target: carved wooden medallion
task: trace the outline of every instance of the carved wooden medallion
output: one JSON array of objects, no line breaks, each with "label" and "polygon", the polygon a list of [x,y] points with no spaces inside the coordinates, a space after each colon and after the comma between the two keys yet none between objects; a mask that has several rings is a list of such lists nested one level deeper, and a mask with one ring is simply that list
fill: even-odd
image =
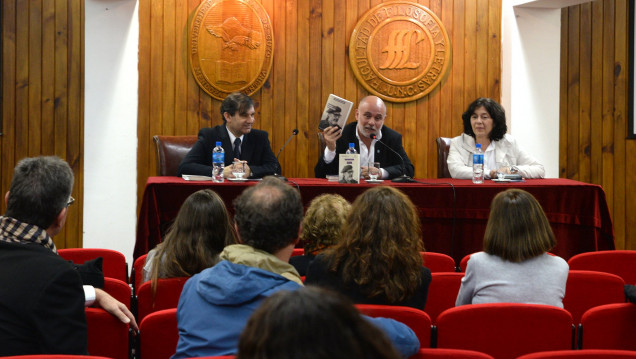
[{"label": "carved wooden medallion", "polygon": [[274,41],[272,26],[269,16],[261,4],[253,0],[205,0],[199,6],[194,14],[190,30],[189,44],[190,63],[194,77],[203,90],[216,99],[223,100],[230,92],[240,91],[250,95],[260,89],[268,77],[271,69]]},{"label": "carved wooden medallion", "polygon": [[357,23],[351,37],[349,45],[349,60],[357,79],[367,90],[381,98],[394,102],[407,102],[417,100],[434,89],[448,70],[451,59],[451,45],[449,37],[440,19],[425,6],[406,1],[395,1],[380,4],[369,10]]}]

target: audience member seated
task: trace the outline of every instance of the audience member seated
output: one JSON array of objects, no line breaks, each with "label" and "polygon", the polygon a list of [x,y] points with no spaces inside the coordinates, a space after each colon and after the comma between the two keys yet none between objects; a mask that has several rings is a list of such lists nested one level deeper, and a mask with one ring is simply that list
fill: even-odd
[{"label": "audience member seated", "polygon": [[336,194],[323,194],[313,199],[305,214],[302,224],[302,231],[300,237],[304,245],[304,255],[300,256],[294,256],[290,258],[290,263],[294,266],[301,276],[305,276],[308,266],[318,254],[335,244],[340,239],[342,226],[351,208],[351,204],[341,196]]},{"label": "audience member seated", "polygon": [[490,98],[479,98],[472,102],[462,116],[464,133],[452,139],[447,161],[449,172],[453,178],[472,179],[472,157],[475,151],[477,143],[481,144],[481,148],[484,153],[484,178],[496,178],[497,171],[508,174],[513,173],[519,174],[524,178],[543,178],[545,174],[544,166],[529,153],[521,149],[517,141],[511,135],[506,134],[507,130],[505,111],[500,104]]},{"label": "audience member seated", "polygon": [[463,279],[456,302],[457,306],[467,304],[508,302],[552,305],[562,308],[569,268],[565,259],[547,254],[556,244],[556,240],[545,214],[537,200],[529,193],[520,189],[510,189],[496,195],[492,202],[490,214],[484,237],[484,251],[472,254],[467,264],[466,273]]},{"label": "audience member seated", "polygon": [[148,253],[144,269],[144,281],[151,280],[154,289],[159,278],[188,277],[214,265],[219,262],[219,255],[225,246],[235,243],[235,233],[223,200],[213,191],[209,189],[203,189],[191,194],[183,203],[172,225],[165,236],[164,240]]},{"label": "audience member seated", "polygon": [[119,302],[103,290],[83,285],[80,275],[71,263],[58,256],[52,237],[61,231],[65,223],[69,206],[75,201],[71,196],[74,178],[70,165],[58,157],[49,156],[23,159],[16,166],[9,190],[5,196],[7,207],[5,215],[0,218],[0,308],[0,356],[36,354],[87,354],[87,325],[84,307],[95,303],[134,329],[138,329],[134,317],[125,305]]},{"label": "audience member seated", "polygon": [[308,268],[306,283],[319,285],[347,295],[354,303],[383,304],[408,306],[423,310],[426,302],[428,289],[431,279],[431,271],[423,266],[420,252],[423,248],[421,237],[421,231],[418,212],[408,197],[397,189],[390,187],[375,187],[364,192],[354,201],[349,215],[342,230],[342,238],[334,247],[317,256]]},{"label": "audience member seated", "polygon": [[202,128],[198,134],[198,140],[179,165],[177,176],[182,176],[182,174],[212,176],[212,153],[217,141],[221,142],[225,152],[225,159],[224,178],[234,178],[232,171],[235,158],[245,163],[245,177],[260,178],[280,171],[280,165],[276,157],[272,152],[267,132],[252,128],[255,122],[255,108],[253,100],[248,96],[239,92],[235,92],[228,95],[221,104],[220,113],[223,119],[223,124],[210,128]]},{"label": "audience member seated", "polygon": [[310,286],[296,291],[281,291],[264,300],[262,304],[250,318],[240,338],[237,359],[250,359],[255,358],[270,359],[291,359],[296,358],[329,359],[373,358],[394,359],[399,357],[391,343],[378,328],[370,324],[369,320],[387,320],[382,318],[370,318],[361,316],[354,306],[344,297],[320,288]]},{"label": "audience member seated", "polygon": [[303,214],[303,209],[299,192],[276,178],[267,177],[258,184],[245,190],[234,202],[235,212],[235,221],[239,243],[227,246],[220,255],[221,262],[195,275],[185,284],[177,310],[179,337],[176,353],[172,359],[209,356],[231,355],[236,353],[239,336],[249,317],[265,298],[282,289],[295,290],[303,285],[297,272],[288,262],[297,239]]},{"label": "audience member seated", "polygon": [[[303,206],[298,191],[275,177],[266,177],[258,184],[247,189],[234,201],[235,217],[238,244],[228,245],[221,254],[219,263],[193,276],[184,286],[177,309],[177,317],[179,337],[176,353],[171,359],[211,356],[232,355],[236,353],[239,337],[250,316],[265,298],[281,290],[296,290],[303,285],[297,271],[288,262],[298,238],[303,214]],[[413,340],[419,345],[417,339],[410,329],[401,323],[390,321],[382,327],[390,338],[396,338],[395,347],[406,355],[412,355]]]}]

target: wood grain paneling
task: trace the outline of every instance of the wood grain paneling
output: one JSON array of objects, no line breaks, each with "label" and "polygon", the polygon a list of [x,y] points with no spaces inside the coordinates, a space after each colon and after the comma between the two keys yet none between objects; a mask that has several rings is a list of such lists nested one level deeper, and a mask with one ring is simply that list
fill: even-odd
[{"label": "wood grain paneling", "polygon": [[[2,0],[2,109],[3,121],[0,139],[0,184],[3,195],[9,188],[14,167],[20,159],[29,156],[56,155],[66,160],[73,170],[75,177],[73,195],[76,199],[76,204],[70,208],[65,227],[53,240],[59,248],[82,247],[82,217],[83,159],[84,47],[84,2],[80,0]],[[2,200],[0,207],[2,214],[7,208]]]},{"label": "wood grain paneling", "polygon": [[636,249],[636,232],[632,230],[636,225],[636,172],[633,164],[627,164],[628,155],[636,150],[636,141],[627,139],[628,90],[627,83],[629,77],[628,24],[628,14],[632,11],[629,0],[599,0],[567,8],[562,11],[561,91],[560,138],[560,175],[564,177],[601,185],[605,190],[614,225],[617,249]]},{"label": "wood grain paneling", "polygon": [[[349,65],[348,46],[351,33],[358,19],[370,8],[382,2],[378,0],[261,0],[273,23],[275,38],[274,62],[271,73],[263,88],[252,96],[258,104],[256,127],[269,132],[275,154],[296,127],[300,132],[280,156],[284,175],[291,177],[313,177],[313,168],[319,154],[317,127],[328,94],[333,93],[357,103],[367,92],[356,80]],[[501,13],[501,0],[419,0],[420,4],[429,7],[443,22],[451,39],[453,56],[450,71],[431,93],[415,102],[400,104],[387,103],[386,125],[408,135],[404,137],[405,148],[415,166],[417,178],[437,177],[435,138],[441,136],[456,136],[462,131],[461,114],[469,102],[480,96],[500,99]],[[180,0],[147,0],[140,3],[138,162],[138,199],[142,194],[146,179],[155,173],[154,151],[151,137],[156,134],[171,135],[196,135],[199,128],[213,126],[223,122],[218,111],[221,103],[199,90],[187,64],[186,34],[192,15],[200,1],[189,0],[186,9]]]}]

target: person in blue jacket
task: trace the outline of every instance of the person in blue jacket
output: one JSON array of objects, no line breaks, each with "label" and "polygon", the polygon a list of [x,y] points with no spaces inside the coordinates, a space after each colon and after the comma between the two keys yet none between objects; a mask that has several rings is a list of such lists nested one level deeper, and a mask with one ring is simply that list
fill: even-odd
[{"label": "person in blue jacket", "polygon": [[[296,290],[303,286],[299,274],[288,262],[298,238],[303,212],[303,206],[298,191],[277,178],[267,177],[257,185],[247,189],[234,201],[236,226],[240,243],[225,247],[220,256],[221,262],[203,271],[189,279],[182,292],[177,311],[179,338],[174,359],[197,357],[231,355],[237,352],[239,337],[250,316],[259,306],[264,299],[281,290]],[[399,352],[405,356],[413,355],[419,348],[419,342],[412,330],[403,324],[386,319],[377,322],[394,344]]]}]

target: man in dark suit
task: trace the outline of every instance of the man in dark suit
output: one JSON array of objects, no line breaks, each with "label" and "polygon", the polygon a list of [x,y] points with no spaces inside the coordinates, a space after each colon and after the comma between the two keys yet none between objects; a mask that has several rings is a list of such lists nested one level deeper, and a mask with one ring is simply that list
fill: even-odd
[{"label": "man in dark suit", "polygon": [[245,162],[245,177],[259,178],[279,172],[280,166],[271,148],[267,132],[251,128],[255,121],[255,113],[254,104],[251,98],[243,93],[236,92],[227,96],[222,102],[220,111],[225,124],[209,128],[204,128],[199,131],[198,140],[190,151],[184,158],[179,167],[177,177],[185,174],[211,176],[212,170],[212,153],[217,141],[221,142],[225,152],[225,161],[224,178],[233,178],[232,169],[234,158]]},{"label": "man in dark suit", "polygon": [[70,196],[73,184],[73,172],[67,163],[60,158],[51,156],[22,159],[16,166],[10,188],[5,197],[7,208],[5,215],[0,218],[0,356],[35,354],[87,354],[87,326],[84,306],[95,303],[135,329],[138,329],[134,317],[126,307],[101,289],[83,285],[80,275],[72,265],[58,255],[52,237],[59,233],[64,225],[69,207],[75,200]]},{"label": "man in dark suit", "polygon": [[[380,179],[391,179],[405,174],[411,178],[414,173],[414,169],[402,145],[402,136],[397,132],[383,125],[386,117],[386,107],[383,101],[375,96],[367,96],[361,100],[355,114],[357,121],[346,125],[342,130],[336,126],[327,127],[323,132],[324,141],[326,145],[324,152],[319,158],[315,168],[315,176],[322,179],[327,175],[334,175],[338,173],[338,154],[344,154],[349,147],[348,143],[354,143],[357,151],[360,155],[361,175],[368,179],[369,163],[380,162],[381,168]],[[399,156],[386,147],[388,146],[400,155]],[[375,135],[377,139],[372,139],[370,135]],[[377,143],[381,140],[383,144]]]}]

